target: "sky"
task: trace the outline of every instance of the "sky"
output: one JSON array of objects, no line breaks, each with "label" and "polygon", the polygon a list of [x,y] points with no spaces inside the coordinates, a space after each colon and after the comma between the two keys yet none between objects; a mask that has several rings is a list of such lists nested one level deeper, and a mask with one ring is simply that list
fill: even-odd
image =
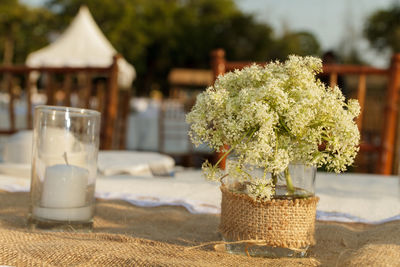
[{"label": "sky", "polygon": [[[369,47],[368,43],[362,36],[362,32],[365,20],[376,10],[388,8],[395,2],[399,2],[400,0],[234,0],[242,11],[254,14],[260,22],[265,22],[272,26],[278,36],[286,29],[297,31],[308,31],[314,34],[320,43],[323,51],[345,49],[353,45],[357,48],[365,61],[370,64],[379,67],[386,67],[389,63],[390,53],[379,53]],[[32,5],[40,5],[45,0],[19,0],[22,2]]]}]

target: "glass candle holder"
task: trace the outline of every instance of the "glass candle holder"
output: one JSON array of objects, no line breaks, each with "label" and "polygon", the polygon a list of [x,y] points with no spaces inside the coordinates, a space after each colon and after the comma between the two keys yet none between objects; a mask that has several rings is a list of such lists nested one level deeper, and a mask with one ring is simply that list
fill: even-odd
[{"label": "glass candle holder", "polygon": [[94,212],[94,201],[95,184],[97,173],[97,160],[99,144],[100,120],[100,113],[96,111],[69,107],[39,106],[35,108],[34,119],[31,184],[30,195],[29,224],[34,228],[75,230],[92,228]]}]

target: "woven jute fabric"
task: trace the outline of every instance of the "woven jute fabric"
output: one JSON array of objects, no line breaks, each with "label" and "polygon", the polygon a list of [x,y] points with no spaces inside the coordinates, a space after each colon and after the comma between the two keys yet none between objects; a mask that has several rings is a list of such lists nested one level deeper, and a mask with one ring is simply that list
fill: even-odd
[{"label": "woven jute fabric", "polygon": [[243,240],[263,240],[266,245],[288,248],[301,249],[315,244],[314,231],[315,233],[315,226],[316,206],[318,201],[318,197],[312,197],[300,199],[273,199],[269,201],[258,202],[249,197],[248,195],[231,192],[226,186],[221,186],[222,197],[220,230],[225,238],[236,241]]},{"label": "woven jute fabric", "polygon": [[265,259],[234,255],[214,250],[214,244],[198,248],[192,247],[203,244],[221,241],[218,229],[221,216],[208,214],[192,214],[182,207],[168,206],[147,208],[135,206],[123,201],[97,199],[93,233],[31,231],[27,229],[28,193],[12,193],[0,191],[0,265],[23,266],[273,266],[400,266],[400,220],[379,225],[372,225],[326,222],[316,222],[316,245],[311,248],[309,257],[300,259]]}]

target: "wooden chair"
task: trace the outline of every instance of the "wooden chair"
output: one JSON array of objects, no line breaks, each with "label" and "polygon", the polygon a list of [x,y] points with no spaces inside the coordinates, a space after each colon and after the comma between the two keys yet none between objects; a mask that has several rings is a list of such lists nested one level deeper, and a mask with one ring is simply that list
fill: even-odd
[{"label": "wooden chair", "polygon": [[213,160],[214,154],[212,150],[205,144],[195,147],[188,135],[189,125],[186,121],[186,114],[188,113],[191,106],[188,106],[187,103],[179,99],[173,99],[169,98],[162,101],[159,116],[159,141],[158,143],[159,147],[158,151],[164,154],[170,155],[176,159],[178,164],[188,167],[200,167],[205,159]]},{"label": "wooden chair", "polygon": [[168,79],[168,83],[170,88],[169,93],[170,98],[186,100],[191,97],[195,97],[197,90],[204,90],[204,88],[210,86],[213,82],[213,73],[211,70],[201,69],[179,68],[174,68],[169,72]]},{"label": "wooden chair", "polygon": [[[17,100],[14,88],[18,86],[24,89],[26,105],[26,129],[31,129],[33,116],[32,96],[32,92],[36,90],[43,92],[47,99],[45,104],[52,105],[75,106],[75,107],[96,109],[102,113],[101,138],[100,149],[124,149],[127,118],[129,110],[129,91],[118,92],[118,68],[117,61],[120,56],[116,55],[113,60],[113,63],[108,67],[83,67],[79,68],[67,67],[60,68],[52,67],[3,66],[0,66],[0,73],[3,77],[3,87],[9,96],[8,107],[9,127],[6,129],[0,129],[0,134],[12,134],[21,129],[16,126],[15,104]],[[13,77],[17,77],[24,82],[18,85],[15,85]],[[39,75],[39,81],[32,81],[32,75]],[[99,82],[94,83],[94,77],[102,77]]]},{"label": "wooden chair", "polygon": [[[363,155],[376,155],[375,160],[375,165],[372,172],[387,175],[394,173],[396,167],[394,163],[396,140],[398,105],[398,100],[400,81],[400,54],[397,54],[392,57],[390,67],[386,69],[375,68],[367,66],[347,65],[323,65],[323,73],[329,76],[330,86],[336,86],[338,79],[338,75],[354,75],[358,76],[358,82],[356,96],[359,101],[362,112],[357,121],[357,124],[362,134],[362,139],[360,147],[359,158]],[[382,76],[387,77],[388,81],[386,92],[385,108],[382,116],[383,124],[380,139],[375,143],[368,143],[363,132],[363,115],[365,110],[367,82],[367,76],[371,75]],[[236,69],[240,69],[253,63],[251,62],[239,62],[227,61],[225,58],[225,50],[218,49],[211,52],[211,63],[214,76],[214,80],[220,75]],[[225,168],[225,163],[223,160],[221,167]],[[256,63],[259,64],[266,64],[264,63]]]},{"label": "wooden chair", "polygon": [[175,159],[180,158],[182,162],[179,163],[185,166],[192,166],[192,159],[193,147],[188,136],[189,125],[185,121],[186,112],[185,111],[184,102],[177,99],[164,99],[161,104],[159,116],[159,130],[158,128],[159,135],[158,150],[160,153],[167,154],[175,158]]},{"label": "wooden chair", "polygon": [[[159,152],[168,154],[183,162],[180,163],[188,167],[199,165],[206,158],[212,157],[212,151],[205,147],[195,148],[191,142],[188,136],[189,125],[185,121],[186,114],[190,111],[195,102],[197,94],[213,83],[213,75],[212,70],[184,68],[172,68],[168,75],[169,93],[169,98],[163,100],[160,111],[159,120]],[[171,145],[175,143],[180,148],[176,151],[171,150]]]}]

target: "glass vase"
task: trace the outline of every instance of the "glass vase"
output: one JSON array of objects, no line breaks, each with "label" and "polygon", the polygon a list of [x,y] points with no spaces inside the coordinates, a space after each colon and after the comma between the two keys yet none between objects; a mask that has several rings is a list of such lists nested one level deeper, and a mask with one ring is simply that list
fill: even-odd
[{"label": "glass vase", "polygon": [[66,107],[40,106],[35,108],[34,119],[31,186],[30,193],[29,224],[32,228],[72,230],[90,230],[93,224],[95,183],[97,174],[97,160],[99,144],[100,118],[100,113],[93,110]]},{"label": "glass vase", "polygon": [[[275,183],[275,189],[271,199],[258,199],[250,196],[245,187],[252,181],[247,180],[243,181],[228,172],[228,176],[223,181],[221,188],[222,193],[220,230],[224,239],[226,251],[233,254],[239,254],[251,256],[275,258],[284,257],[306,257],[309,246],[315,244],[314,233],[317,198],[314,196],[316,168],[300,164],[290,164],[287,171],[275,176],[264,172],[264,169],[250,166],[244,166],[246,175],[256,178],[260,178]],[[231,165],[238,164],[234,159],[227,159],[227,171],[231,170]]]}]

